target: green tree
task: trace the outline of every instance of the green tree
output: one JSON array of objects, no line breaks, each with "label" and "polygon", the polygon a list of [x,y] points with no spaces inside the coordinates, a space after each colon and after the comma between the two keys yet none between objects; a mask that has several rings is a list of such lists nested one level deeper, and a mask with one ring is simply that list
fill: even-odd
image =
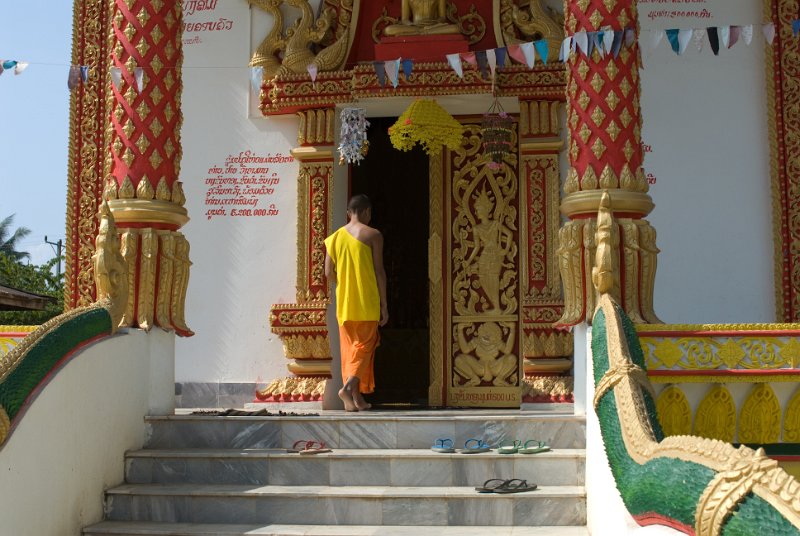
[{"label": "green tree", "polygon": [[23,264],[10,255],[0,251],[0,284],[33,293],[55,297],[56,302],[47,306],[44,311],[0,311],[0,325],[39,325],[64,311],[63,278],[55,275],[54,268],[58,260],[57,256],[42,265]]},{"label": "green tree", "polygon": [[8,256],[17,261],[30,258],[30,253],[17,250],[20,241],[30,234],[31,230],[25,227],[19,227],[12,234],[11,231],[15,214],[13,214],[0,221],[0,252]]}]

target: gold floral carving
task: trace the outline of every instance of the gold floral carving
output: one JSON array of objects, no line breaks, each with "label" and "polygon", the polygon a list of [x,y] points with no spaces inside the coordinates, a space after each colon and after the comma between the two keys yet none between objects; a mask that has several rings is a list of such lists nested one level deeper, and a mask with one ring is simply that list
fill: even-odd
[{"label": "gold floral carving", "polygon": [[570,356],[573,354],[573,347],[574,343],[572,334],[568,332],[557,332],[548,330],[540,333],[533,331],[524,336],[523,354],[525,358],[546,358]]},{"label": "gold floral carving", "polygon": [[787,404],[784,417],[783,432],[783,442],[788,443],[796,443],[800,442],[800,389],[797,389]]},{"label": "gold floral carving", "polygon": [[429,224],[429,305],[430,315],[429,322],[430,344],[430,384],[428,394],[428,403],[432,406],[442,406],[445,402],[443,396],[444,372],[443,322],[444,312],[444,303],[442,277],[443,262],[441,231],[444,227],[443,159],[442,153],[429,156],[429,203],[430,207]]},{"label": "gold floral carving", "polygon": [[138,255],[139,231],[135,229],[128,229],[122,234],[121,241],[121,253],[127,266],[128,280],[128,296],[126,309],[121,322],[125,326],[130,326],[134,325],[135,321],[134,313],[136,304],[136,276],[137,272],[136,265]]},{"label": "gold floral carving", "polygon": [[732,397],[727,388],[721,385],[717,385],[710,390],[700,403],[696,411],[694,427],[694,434],[701,437],[720,440],[729,443],[733,442],[736,431],[736,408]]},{"label": "gold floral carving", "polygon": [[185,303],[188,286],[191,262],[189,258],[190,246],[189,242],[182,233],[177,232],[173,234],[175,241],[174,270],[174,277],[172,287],[171,302],[171,326],[185,334],[192,334],[185,320]]},{"label": "gold floral carving", "polygon": [[101,73],[106,73],[109,59],[107,38],[109,19],[106,3],[100,0],[79,0],[74,2],[73,23],[72,65],[89,65],[89,79],[70,94],[70,123],[67,198],[65,291],[65,308],[85,306],[94,301],[94,284],[92,258],[94,251],[94,240],[97,233],[97,213],[103,180],[103,163],[106,153],[99,148],[105,147],[104,108],[109,84]]},{"label": "gold floral carving", "polygon": [[332,199],[332,191],[330,187],[333,173],[332,153],[327,152],[323,162],[309,162],[301,161],[298,178],[298,214],[297,297],[298,303],[307,303],[313,301],[327,301],[328,291],[324,274],[324,240],[327,236],[332,224],[332,215],[330,210]]},{"label": "gold floral carving", "polygon": [[157,325],[164,327],[171,327],[171,309],[172,287],[174,279],[175,249],[175,237],[170,231],[159,231],[157,234],[159,243],[158,254],[158,277],[155,310],[155,318]]},{"label": "gold floral carving", "polygon": [[[759,336],[732,336],[730,330],[723,327],[719,336],[714,334],[713,326],[674,326],[674,332],[701,330],[692,328],[706,328],[705,333],[691,336],[670,336],[668,331],[662,336],[657,332],[650,332],[647,325],[648,334],[641,337],[641,345],[650,370],[718,370],[729,369],[752,370],[766,370],[789,369],[797,367],[796,338],[790,334],[777,331]],[[761,325],[761,330],[769,325]],[[737,326],[741,332],[743,327]]]},{"label": "gold floral carving", "polygon": [[294,334],[290,335],[288,334],[281,337],[283,343],[285,356],[290,359],[307,359],[311,358],[316,359],[331,358],[331,352],[329,340],[327,334],[309,335]]},{"label": "gold floral carving", "polygon": [[769,384],[763,383],[755,386],[745,400],[740,412],[739,420],[738,442],[752,444],[759,444],[778,443],[781,433],[781,407],[773,390]]},{"label": "gold floral carving", "polygon": [[153,327],[154,319],[154,306],[156,286],[156,272],[158,252],[158,237],[156,231],[150,228],[141,229],[138,271],[137,316],[136,320],[139,327],[147,332]]},{"label": "gold floral carving", "polygon": [[692,424],[692,414],[690,405],[683,391],[678,386],[670,386],[663,390],[658,397],[656,404],[658,414],[658,418],[665,436],[685,435],[691,434]]},{"label": "gold floral carving", "polygon": [[310,397],[312,398],[323,397],[326,383],[326,378],[316,377],[302,378],[292,377],[288,377],[274,380],[264,389],[257,391],[258,398],[263,399],[270,397],[281,397],[285,398],[302,397]]},{"label": "gold floral carving", "polygon": [[573,394],[573,377],[543,376],[541,377],[524,377],[522,383],[522,397],[540,397],[544,396],[551,397],[564,397]]}]

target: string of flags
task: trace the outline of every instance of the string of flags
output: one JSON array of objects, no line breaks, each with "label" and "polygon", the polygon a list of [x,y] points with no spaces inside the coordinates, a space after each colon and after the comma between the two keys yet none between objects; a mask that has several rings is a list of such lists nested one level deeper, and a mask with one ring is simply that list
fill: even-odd
[{"label": "string of flags", "polygon": [[[702,51],[707,41],[714,55],[718,55],[721,49],[729,49],[741,41],[750,46],[758,25],[748,24],[693,28],[642,30],[638,38],[640,45],[648,54],[655,50],[665,38],[672,50],[678,55],[683,55],[692,43],[698,52]],[[537,54],[543,64],[547,64],[550,54],[548,42],[544,39],[485,50],[445,55],[446,62],[461,79],[464,75],[463,64],[468,64],[480,71],[482,78],[494,81],[496,69],[505,67],[508,57],[532,70]],[[633,26],[619,30],[605,29],[593,32],[578,32],[565,38],[559,50],[558,61],[563,62],[568,60],[571,53],[580,52],[590,57],[596,49],[601,57],[611,54],[617,57],[623,46],[631,47],[637,39]],[[397,88],[401,71],[407,80],[413,72],[414,59],[398,58],[393,60],[372,62],[381,88],[388,82]],[[79,84],[88,82],[90,67],[86,65],[70,65],[67,80],[68,89],[73,91]],[[30,63],[16,60],[0,60],[0,75],[12,69],[17,76],[27,69]],[[251,84],[255,93],[259,93],[263,74],[263,67],[251,67]],[[776,36],[775,23],[769,22],[761,25],[761,31],[766,41],[772,45]],[[144,89],[144,71],[141,66],[133,69],[134,80],[139,93]],[[122,79],[122,70],[118,67],[110,67],[110,77],[115,87],[119,89]],[[307,67],[312,83],[316,82],[319,67],[313,63]],[[791,24],[793,37],[800,35],[800,19],[794,19]]]}]

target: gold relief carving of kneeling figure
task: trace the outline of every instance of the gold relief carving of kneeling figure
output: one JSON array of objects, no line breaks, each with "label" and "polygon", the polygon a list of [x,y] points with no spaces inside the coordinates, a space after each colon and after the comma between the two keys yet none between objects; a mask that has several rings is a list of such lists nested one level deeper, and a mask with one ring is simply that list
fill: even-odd
[{"label": "gold relief carving of kneeling figure", "polygon": [[[468,341],[465,334],[467,324],[460,324],[457,330],[457,334],[460,354],[455,357],[454,364],[454,371],[467,380],[462,386],[477,386],[484,382],[490,382],[495,386],[507,386],[516,385],[518,361],[517,356],[511,353],[515,339],[514,329],[508,329],[507,341],[503,342],[503,330],[496,322],[487,322],[480,325],[477,330],[477,335]],[[470,330],[474,332],[474,327],[470,325]],[[469,355],[474,351],[475,356]]]},{"label": "gold relief carving of kneeling figure", "polygon": [[387,26],[384,30],[384,34],[389,37],[416,35],[461,34],[457,25],[447,23],[446,10],[446,0],[402,0],[401,11],[401,23]]}]

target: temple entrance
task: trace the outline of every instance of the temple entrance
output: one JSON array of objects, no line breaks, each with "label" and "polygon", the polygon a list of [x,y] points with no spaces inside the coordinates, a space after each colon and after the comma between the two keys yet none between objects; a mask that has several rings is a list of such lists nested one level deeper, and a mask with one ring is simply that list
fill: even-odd
[{"label": "temple entrance", "polygon": [[368,399],[373,405],[388,407],[428,406],[430,340],[429,326],[428,253],[429,219],[429,161],[427,155],[418,147],[409,152],[402,152],[392,148],[387,131],[397,118],[369,118],[371,125],[368,130],[369,152],[362,164],[351,166],[350,195],[364,193],[373,201],[373,218],[371,225],[381,231],[384,237],[384,260],[387,276],[387,296],[390,319],[388,324],[381,329],[381,344],[376,353],[375,360],[376,391]]}]

